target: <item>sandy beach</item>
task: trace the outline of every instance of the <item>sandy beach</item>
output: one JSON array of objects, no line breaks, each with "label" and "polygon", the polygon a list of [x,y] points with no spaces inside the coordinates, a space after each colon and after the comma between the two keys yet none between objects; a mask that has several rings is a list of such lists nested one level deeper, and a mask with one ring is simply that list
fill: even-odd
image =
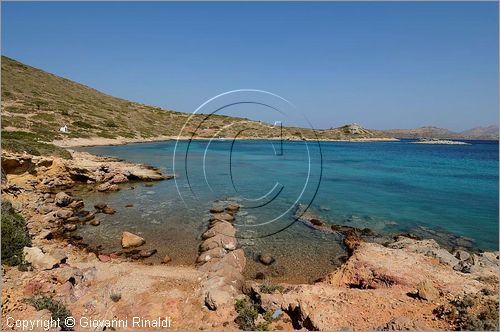
[{"label": "sandy beach", "polygon": [[[98,137],[90,138],[71,138],[60,140],[55,140],[51,142],[54,145],[66,148],[77,147],[98,146],[115,145],[121,145],[137,143],[145,143],[178,140],[184,141],[191,140],[209,140],[212,138],[182,136],[160,136],[152,138],[142,138],[138,139],[122,138],[114,138],[114,139]],[[353,139],[341,139],[337,140],[327,139],[308,140],[306,141],[345,142],[389,142],[400,141],[396,138],[355,138]],[[261,140],[260,138],[250,137],[238,137],[233,140]],[[293,138],[283,138],[283,140],[290,141],[304,141]],[[282,138],[277,137],[275,138],[265,138],[265,140],[281,140]],[[223,140],[231,141],[234,138],[227,138]]]}]

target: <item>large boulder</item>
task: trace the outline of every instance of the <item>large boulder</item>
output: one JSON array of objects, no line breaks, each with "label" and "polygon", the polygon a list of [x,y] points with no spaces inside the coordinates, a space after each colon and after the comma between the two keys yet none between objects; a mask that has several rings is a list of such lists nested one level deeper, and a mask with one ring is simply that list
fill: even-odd
[{"label": "large boulder", "polygon": [[211,213],[223,213],[225,209],[224,208],[223,206],[218,205],[214,205],[210,210]]},{"label": "large boulder", "polygon": [[57,209],[56,216],[59,218],[63,219],[67,219],[73,216],[74,213],[73,212],[71,209],[59,209],[58,211]]},{"label": "large boulder", "polygon": [[222,288],[214,288],[207,291],[205,295],[205,303],[207,307],[211,310],[217,310],[220,306],[225,305],[232,303],[233,299],[233,297],[231,293],[221,287]]},{"label": "large boulder", "polygon": [[114,175],[110,181],[112,184],[116,184],[128,182],[128,178],[124,175],[119,173],[119,174]]},{"label": "large boulder", "polygon": [[233,237],[235,236],[236,231],[233,225],[229,223],[224,221],[220,221],[220,222],[215,223],[211,228],[204,233],[202,235],[202,239],[207,239],[213,237],[218,234],[221,234],[226,236]]},{"label": "large boulder", "polygon": [[129,232],[125,231],[122,233],[121,244],[123,248],[127,248],[138,247],[146,243],[145,239],[139,236]]},{"label": "large boulder", "polygon": [[229,204],[226,208],[226,209],[230,214],[234,214],[235,213],[240,209],[240,205],[236,203],[233,203]]},{"label": "large boulder", "polygon": [[121,190],[120,189],[116,184],[113,184],[109,182],[107,182],[100,184],[96,189],[100,192],[117,191]]},{"label": "large boulder", "polygon": [[106,203],[98,202],[100,203],[96,203],[94,206],[95,209],[100,210],[105,209],[103,208],[107,207],[107,204]]},{"label": "large boulder", "polygon": [[200,251],[203,252],[219,247],[223,248],[227,250],[232,250],[236,249],[236,240],[234,237],[221,234],[216,234],[216,235],[207,239],[201,243],[200,247]]},{"label": "large boulder", "polygon": [[59,192],[55,197],[55,202],[58,206],[63,207],[67,206],[71,203],[72,203],[74,199],[70,196],[68,195],[64,192]]},{"label": "large boulder", "polygon": [[213,219],[218,220],[226,221],[230,222],[234,221],[234,216],[231,215],[231,214],[223,212],[224,213],[217,213],[213,214]]},{"label": "large boulder", "polygon": [[57,266],[61,261],[61,257],[55,257],[49,254],[43,253],[41,249],[37,247],[23,247],[24,260],[32,265],[35,269],[42,270],[49,270]]},{"label": "large boulder", "polygon": [[417,293],[418,297],[424,300],[429,301],[434,301],[439,298],[440,294],[439,292],[434,286],[431,281],[427,280],[425,280],[418,284],[416,288],[417,288]]},{"label": "large boulder", "polygon": [[454,253],[455,257],[461,261],[466,261],[470,259],[471,257],[470,253],[466,252],[468,251],[460,250],[456,250]]},{"label": "large boulder", "polygon": [[434,240],[418,240],[402,236],[399,236],[394,243],[388,245],[389,248],[398,249],[404,249],[407,251],[413,252],[421,254],[438,259],[442,263],[453,267],[459,263],[459,259],[452,254],[446,250],[440,247],[438,243]]},{"label": "large boulder", "polygon": [[74,200],[74,201],[70,203],[67,207],[73,209],[78,210],[83,208],[84,206],[84,202],[81,200]]},{"label": "large boulder", "polygon": [[241,275],[246,265],[246,258],[243,249],[238,249],[228,252],[222,259],[211,260],[199,267],[200,271],[217,274],[229,278],[233,277],[235,279],[242,278],[244,279]]},{"label": "large boulder", "polygon": [[226,255],[226,250],[222,248],[218,247],[204,252],[199,255],[197,259],[197,263],[204,263],[214,258],[222,258]]},{"label": "large boulder", "polygon": [[115,214],[116,212],[116,210],[110,207],[104,207],[101,211],[102,213],[107,214]]}]

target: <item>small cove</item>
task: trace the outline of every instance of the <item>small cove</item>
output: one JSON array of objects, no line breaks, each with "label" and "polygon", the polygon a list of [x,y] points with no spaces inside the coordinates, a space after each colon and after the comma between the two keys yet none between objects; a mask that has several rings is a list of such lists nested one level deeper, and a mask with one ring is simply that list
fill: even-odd
[{"label": "small cove", "polygon": [[[227,180],[227,149],[230,142],[212,142],[210,151],[205,155],[206,142],[191,142],[189,157],[194,166],[190,168],[190,184],[193,190],[188,190],[184,169],[176,168],[177,184],[174,180],[155,182],[150,186],[136,181],[121,185],[121,191],[114,193],[77,191],[88,207],[98,202],[104,202],[118,211],[113,215],[99,214],[100,226],[85,225],[77,231],[91,247],[100,246],[102,253],[121,250],[119,239],[122,231],[127,230],[146,237],[145,249],[154,248],[159,252],[146,260],[155,263],[160,262],[164,255],[172,256],[172,264],[191,265],[195,262],[201,235],[207,227],[208,210],[215,199],[238,198],[243,206],[237,217],[238,236],[251,237],[239,240],[247,255],[246,277],[253,277],[260,271],[274,281],[311,282],[334,270],[345,254],[338,238],[332,234],[323,234],[293,220],[291,211],[269,225],[258,225],[263,221],[271,220],[280,212],[286,211],[295,201],[307,170],[301,142],[285,142],[283,158],[276,158],[266,141],[238,141],[233,166],[234,184]],[[371,229],[380,234],[392,234],[410,232],[454,247],[458,244],[480,250],[498,250],[498,143],[486,141],[462,146],[413,145],[403,141],[362,143],[342,142],[321,142],[323,165],[320,185],[310,209],[327,222]],[[153,165],[168,173],[172,173],[172,159],[175,141],[80,148],[91,153],[118,157],[129,161]],[[269,190],[274,183],[281,183],[287,190],[270,204],[258,209],[250,208],[251,204],[242,198],[258,197]],[[272,266],[264,266],[255,260],[260,253],[271,253],[277,260]],[[304,193],[302,200],[306,203],[313,197],[315,188],[312,184]],[[313,164],[311,182],[319,177]],[[196,192],[196,200],[192,199],[184,192]],[[211,190],[207,190],[203,172],[208,178]],[[268,234],[285,227],[286,229],[271,236]],[[202,164],[204,156],[206,168],[195,166]]]}]

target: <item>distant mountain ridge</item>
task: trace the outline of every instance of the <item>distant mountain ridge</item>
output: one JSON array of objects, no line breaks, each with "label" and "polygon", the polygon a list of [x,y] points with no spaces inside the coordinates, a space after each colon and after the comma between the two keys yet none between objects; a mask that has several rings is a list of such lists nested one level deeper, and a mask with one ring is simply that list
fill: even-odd
[{"label": "distant mountain ridge", "polygon": [[[214,115],[208,118],[202,114],[190,117],[191,114],[183,113],[130,101],[107,95],[89,87],[24,64],[2,55],[1,60],[1,86],[2,138],[7,138],[7,131],[14,141],[22,137],[32,141],[36,139],[48,142],[65,138],[150,139],[163,136],[176,137],[181,132],[186,136],[193,135],[198,138],[233,137],[244,131],[247,138],[278,138],[298,140],[302,139],[341,140],[372,140],[392,138],[436,138],[459,139],[489,139],[498,140],[498,127],[494,126],[475,128],[459,133],[437,127],[425,127],[413,129],[371,130],[354,123],[335,128],[313,130],[309,128],[287,127],[280,128],[267,123],[241,118],[219,115]],[[58,129],[66,124],[70,130],[68,134],[62,134]],[[189,118],[189,126],[181,130]]]},{"label": "distant mountain ridge", "polygon": [[[2,133],[16,133],[9,136],[21,137],[26,136],[31,140],[35,137],[47,142],[65,139],[90,139],[94,138],[143,140],[164,137],[176,137],[182,132],[183,136],[199,138],[226,137],[235,137],[244,131],[246,138],[280,138],[293,140],[310,139],[336,140],[367,139],[377,139],[384,138],[382,132],[365,129],[356,124],[348,125],[338,128],[315,130],[308,128],[280,127],[259,121],[221,115],[213,115],[209,117],[203,114],[193,115],[146,105],[107,95],[92,88],[46,72],[6,57],[1,56]],[[61,133],[59,129],[67,124],[70,133]]]},{"label": "distant mountain ridge", "polygon": [[398,138],[426,138],[449,139],[481,140],[499,140],[499,127],[494,125],[484,127],[477,127],[460,132],[455,132],[445,128],[429,126],[411,129],[398,129],[382,130],[381,132],[386,135]]}]

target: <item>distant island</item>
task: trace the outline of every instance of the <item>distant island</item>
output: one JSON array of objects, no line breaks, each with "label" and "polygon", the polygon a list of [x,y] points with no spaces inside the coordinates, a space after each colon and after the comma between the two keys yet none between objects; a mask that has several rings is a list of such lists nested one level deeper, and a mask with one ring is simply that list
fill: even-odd
[{"label": "distant island", "polygon": [[452,145],[470,145],[470,143],[466,143],[466,142],[452,140],[440,139],[427,139],[423,138],[425,139],[419,139],[411,143],[418,144],[433,144]]},{"label": "distant island", "polygon": [[383,130],[382,132],[386,135],[401,138],[423,138],[446,139],[480,140],[499,140],[499,127],[494,125],[485,127],[478,127],[460,132],[456,132],[443,128],[428,126],[412,129],[399,129]]}]

